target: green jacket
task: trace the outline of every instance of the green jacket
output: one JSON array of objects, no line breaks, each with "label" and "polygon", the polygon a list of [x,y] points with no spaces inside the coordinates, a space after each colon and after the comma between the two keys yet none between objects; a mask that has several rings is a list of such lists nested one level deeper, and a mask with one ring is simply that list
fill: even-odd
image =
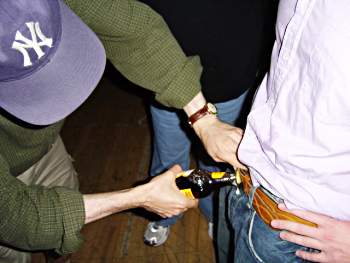
[{"label": "green jacket", "polygon": [[[0,243],[27,250],[50,249],[54,248],[59,253],[69,253],[78,249],[82,241],[80,231],[84,223],[85,212],[81,193],[60,187],[49,189],[39,186],[27,186],[15,178],[34,164],[48,152],[49,147],[56,139],[64,122],[62,121],[41,129],[35,129],[25,128],[9,121],[5,116],[0,116]],[[200,76],[202,68],[198,57],[186,57],[160,16],[144,4],[133,0],[66,0],[67,5],[99,36],[104,45],[107,57],[117,69],[133,82],[155,92],[157,100],[165,105],[180,108],[187,104],[200,90]]]}]

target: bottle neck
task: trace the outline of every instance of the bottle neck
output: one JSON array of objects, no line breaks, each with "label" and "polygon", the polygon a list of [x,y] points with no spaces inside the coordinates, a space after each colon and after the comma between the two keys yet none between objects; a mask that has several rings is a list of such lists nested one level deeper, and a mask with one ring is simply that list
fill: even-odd
[{"label": "bottle neck", "polygon": [[230,184],[234,183],[235,179],[235,175],[233,173],[229,173],[227,172],[220,178],[213,178],[212,176],[211,180],[211,184]]}]

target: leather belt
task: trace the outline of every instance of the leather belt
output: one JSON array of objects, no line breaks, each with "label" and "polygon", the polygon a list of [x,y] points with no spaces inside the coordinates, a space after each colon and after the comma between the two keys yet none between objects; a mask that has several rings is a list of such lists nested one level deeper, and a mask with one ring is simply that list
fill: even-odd
[{"label": "leather belt", "polygon": [[[267,195],[261,187],[258,187],[255,191],[253,198],[253,206],[256,212],[260,217],[268,226],[272,228],[271,225],[271,221],[275,219],[286,220],[303,224],[314,227],[318,227],[315,223],[308,221],[288,212],[280,210],[278,207],[278,203],[275,202],[272,198]],[[248,171],[240,169],[236,169],[236,180],[237,186],[242,184],[243,190],[248,197],[252,187],[252,182]]]}]

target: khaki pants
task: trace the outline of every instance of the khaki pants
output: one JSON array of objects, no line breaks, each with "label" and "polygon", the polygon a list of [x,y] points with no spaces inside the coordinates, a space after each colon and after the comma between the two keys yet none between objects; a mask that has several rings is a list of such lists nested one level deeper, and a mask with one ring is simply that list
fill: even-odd
[{"label": "khaki pants", "polygon": [[[62,186],[69,188],[78,190],[79,186],[77,174],[72,164],[72,158],[67,152],[60,136],[53,145],[49,152],[38,162],[16,178],[28,185],[42,185],[47,187]],[[31,253],[19,251],[8,247],[0,246],[0,263],[31,263]]]}]

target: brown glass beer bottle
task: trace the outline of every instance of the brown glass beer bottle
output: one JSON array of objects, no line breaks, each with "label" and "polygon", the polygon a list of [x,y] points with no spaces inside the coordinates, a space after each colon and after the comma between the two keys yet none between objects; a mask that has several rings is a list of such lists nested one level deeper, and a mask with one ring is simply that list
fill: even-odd
[{"label": "brown glass beer bottle", "polygon": [[186,171],[179,174],[176,179],[176,183],[179,189],[184,193],[186,197],[191,198],[202,198],[207,196],[215,189],[221,186],[235,183],[235,174],[227,172],[210,172],[205,170],[199,169],[195,169],[193,170]]}]

